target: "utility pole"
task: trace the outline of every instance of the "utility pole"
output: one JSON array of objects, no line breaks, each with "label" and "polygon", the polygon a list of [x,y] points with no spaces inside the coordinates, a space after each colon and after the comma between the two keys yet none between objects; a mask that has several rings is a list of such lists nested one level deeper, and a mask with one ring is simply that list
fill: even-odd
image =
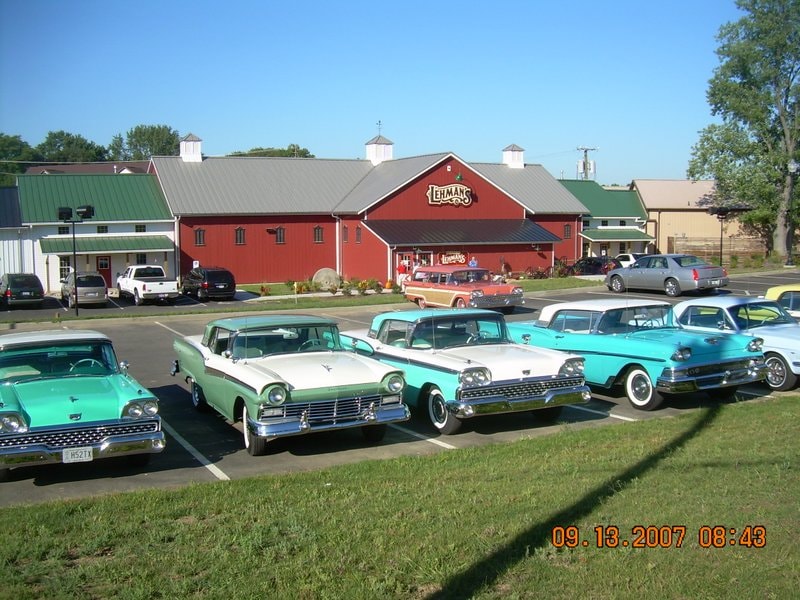
[{"label": "utility pole", "polygon": [[596,151],[600,148],[593,147],[579,146],[576,150],[583,152],[582,168],[578,170],[582,177],[580,177],[584,180],[589,180],[590,164],[588,154],[591,151]]}]

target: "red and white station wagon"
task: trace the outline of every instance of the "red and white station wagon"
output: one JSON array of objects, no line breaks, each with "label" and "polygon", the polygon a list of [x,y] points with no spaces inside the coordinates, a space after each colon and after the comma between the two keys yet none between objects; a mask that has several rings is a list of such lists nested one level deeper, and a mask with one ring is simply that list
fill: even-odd
[{"label": "red and white station wagon", "polygon": [[513,312],[515,306],[524,304],[523,291],[521,287],[495,280],[489,270],[475,267],[438,265],[419,267],[406,282],[404,288],[405,298],[418,304],[420,308],[431,307],[441,307],[499,309],[506,314]]}]

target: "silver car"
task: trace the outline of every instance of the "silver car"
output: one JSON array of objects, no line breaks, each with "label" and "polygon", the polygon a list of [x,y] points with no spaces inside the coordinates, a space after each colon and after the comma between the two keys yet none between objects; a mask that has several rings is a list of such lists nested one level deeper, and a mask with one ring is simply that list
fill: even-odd
[{"label": "silver car", "polygon": [[[102,275],[97,272],[77,272],[77,300],[79,306],[96,304],[106,305],[108,300],[107,287],[106,283]],[[66,302],[70,308],[74,307],[76,299],[75,290],[75,286],[76,272],[70,272],[65,279],[61,280],[61,295],[62,301]]]},{"label": "silver car", "polygon": [[605,285],[614,292],[621,293],[629,289],[664,290],[667,296],[674,297],[679,296],[684,292],[692,290],[707,293],[728,285],[729,279],[724,268],[712,265],[693,255],[679,254],[657,254],[641,257],[630,266],[609,271],[605,278]]}]

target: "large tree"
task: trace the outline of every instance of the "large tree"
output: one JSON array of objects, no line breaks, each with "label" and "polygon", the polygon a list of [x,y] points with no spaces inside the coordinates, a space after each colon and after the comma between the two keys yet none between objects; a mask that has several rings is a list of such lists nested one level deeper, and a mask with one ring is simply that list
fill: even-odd
[{"label": "large tree", "polygon": [[38,161],[42,160],[41,156],[25,141],[18,135],[8,135],[0,132],[0,186],[12,186],[16,184],[16,175],[24,172],[27,167]]},{"label": "large tree", "polygon": [[124,140],[121,134],[114,135],[109,146],[109,157],[113,160],[148,160],[153,156],[173,156],[179,154],[180,138],[178,131],[166,125],[137,125],[128,131]]},{"label": "large tree", "polygon": [[310,153],[308,149],[302,148],[296,144],[289,144],[286,149],[269,147],[270,148],[257,147],[247,151],[235,151],[228,156],[275,157],[314,158],[314,155]]},{"label": "large tree", "polygon": [[62,131],[50,131],[44,140],[36,149],[42,156],[43,160],[47,162],[60,163],[99,162],[104,161],[106,157],[106,148],[90,141],[78,134],[74,134]]},{"label": "large tree", "polygon": [[742,221],[763,236],[772,235],[775,250],[784,256],[791,256],[797,212],[794,206],[794,180],[787,166],[791,160],[799,160],[798,143],[800,134],[800,0],[737,0],[737,6],[744,14],[738,21],[724,25],[717,36],[720,62],[710,81],[707,96],[713,115],[720,117],[723,123],[708,126],[700,134],[700,140],[693,150],[688,172],[690,178],[711,177],[717,181],[717,204],[745,203],[756,209],[742,216]]}]

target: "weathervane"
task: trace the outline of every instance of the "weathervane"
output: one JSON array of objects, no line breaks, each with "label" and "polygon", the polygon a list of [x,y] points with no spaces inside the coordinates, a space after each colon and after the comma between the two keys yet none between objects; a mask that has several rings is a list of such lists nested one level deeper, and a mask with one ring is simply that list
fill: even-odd
[{"label": "weathervane", "polygon": [[381,134],[382,125],[382,121],[380,119],[376,124],[378,128],[378,136],[382,135]]}]

